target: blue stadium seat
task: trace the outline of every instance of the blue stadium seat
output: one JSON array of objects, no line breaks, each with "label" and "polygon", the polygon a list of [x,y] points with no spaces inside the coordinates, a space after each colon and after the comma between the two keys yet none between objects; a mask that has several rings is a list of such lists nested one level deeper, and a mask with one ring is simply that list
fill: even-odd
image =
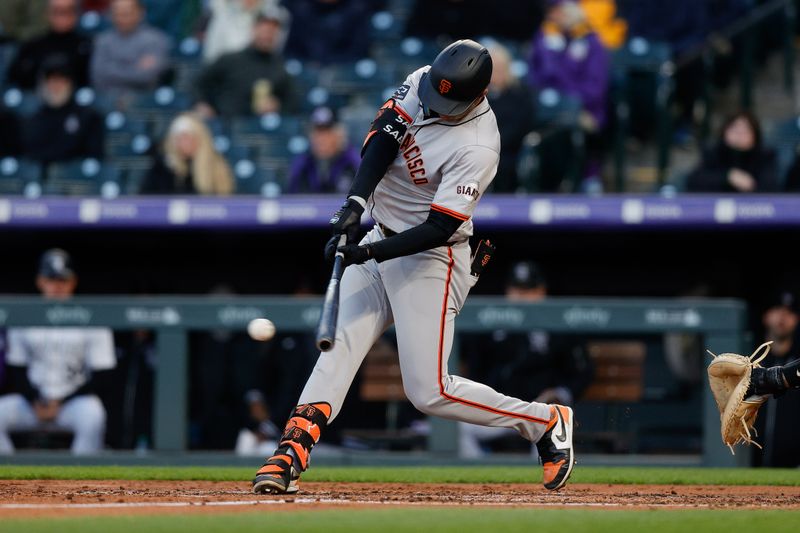
[{"label": "blue stadium seat", "polygon": [[169,86],[162,86],[151,92],[137,97],[131,104],[127,112],[141,120],[147,121],[151,126],[151,133],[156,136],[162,134],[175,115],[188,110],[192,104],[188,95],[180,92]]},{"label": "blue stadium seat", "polygon": [[535,115],[534,120],[537,127],[555,126],[572,127],[576,126],[578,121],[578,117],[582,108],[582,104],[579,98],[564,94],[552,88],[545,88],[532,93]]},{"label": "blue stadium seat", "polygon": [[800,156],[798,152],[800,148],[800,115],[776,124],[767,141],[766,144],[774,148],[776,152],[779,181],[781,186],[783,186],[786,176],[795,159]]},{"label": "blue stadium seat", "polygon": [[41,178],[42,170],[41,165],[37,162],[11,157],[0,159],[0,196],[7,195],[23,195],[27,197],[38,197],[41,193]]},{"label": "blue stadium seat", "polygon": [[83,33],[90,35],[95,35],[111,27],[111,23],[109,18],[96,11],[86,11],[81,16],[79,23],[80,31]]},{"label": "blue stadium seat", "polygon": [[278,196],[281,192],[281,186],[278,182],[274,169],[262,168],[253,160],[244,158],[238,160],[232,164],[232,168],[235,180],[236,194],[243,195],[257,195],[269,197]]},{"label": "blue stadium seat", "polygon": [[2,98],[4,106],[10,111],[22,117],[28,117],[32,115],[38,110],[41,105],[41,101],[35,93],[31,92],[25,92],[13,87],[4,91]]},{"label": "blue stadium seat", "polygon": [[51,195],[74,196],[94,196],[101,195],[107,198],[117,197],[121,191],[120,170],[114,165],[101,162],[95,159],[88,158],[86,159],[50,165],[47,172],[47,178],[44,183],[44,193]]},{"label": "blue stadium seat", "polygon": [[380,67],[374,59],[365,58],[355,62],[331,66],[320,76],[321,84],[327,88],[333,95],[341,95],[347,97],[357,93],[373,90],[381,90],[394,82],[394,73]]}]

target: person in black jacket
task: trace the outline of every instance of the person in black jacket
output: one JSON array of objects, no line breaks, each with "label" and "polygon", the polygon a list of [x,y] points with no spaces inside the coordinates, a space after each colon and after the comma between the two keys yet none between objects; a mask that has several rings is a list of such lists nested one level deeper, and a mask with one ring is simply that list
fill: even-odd
[{"label": "person in black jacket", "polygon": [[23,43],[9,69],[7,82],[24,90],[31,90],[36,87],[38,74],[46,60],[55,55],[62,55],[66,56],[74,73],[74,82],[78,87],[87,86],[89,82],[89,64],[92,51],[92,42],[89,37],[78,32],[79,8],[77,0],[49,0],[47,10],[48,32]]},{"label": "person in black jacket", "polygon": [[762,408],[756,423],[756,427],[763,449],[755,453],[756,464],[772,467],[800,467],[800,456],[796,453],[800,447],[800,428],[796,423],[797,415],[800,410],[800,394],[790,390],[800,388],[800,318],[800,306],[794,294],[788,291],[781,291],[772,297],[762,317],[763,324],[766,330],[766,340],[773,341],[771,352],[761,364],[764,368],[753,368],[752,380],[748,395],[774,395]]},{"label": "person in black jacket", "polygon": [[520,186],[517,170],[517,162],[524,137],[533,129],[534,119],[534,109],[529,89],[522,86],[511,70],[511,56],[507,49],[498,43],[492,43],[488,47],[493,63],[493,70],[489,88],[488,99],[497,118],[502,147],[496,176],[492,186],[493,192],[514,193]]},{"label": "person in black jacket", "polygon": [[0,106],[0,157],[18,156],[20,152],[20,125],[17,116]]},{"label": "person in black jacket", "polygon": [[89,158],[102,159],[104,154],[104,128],[102,115],[90,107],[78,105],[74,99],[74,73],[68,59],[63,55],[49,57],[44,65],[39,89],[43,102],[42,107],[28,120],[23,123],[23,156],[46,164],[81,158]]},{"label": "person in black jacket", "polygon": [[757,118],[751,112],[741,111],[725,120],[718,143],[704,154],[701,164],[687,178],[687,192],[740,192],[744,193],[777,191],[778,185],[775,152],[763,146],[760,126]]}]

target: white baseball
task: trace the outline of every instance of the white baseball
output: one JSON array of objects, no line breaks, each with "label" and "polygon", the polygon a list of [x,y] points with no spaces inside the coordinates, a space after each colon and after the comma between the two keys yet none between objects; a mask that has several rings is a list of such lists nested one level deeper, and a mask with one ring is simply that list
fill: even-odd
[{"label": "white baseball", "polygon": [[258,341],[268,341],[275,335],[276,329],[274,323],[268,319],[262,318],[258,318],[250,321],[247,327],[247,331],[251,338]]}]

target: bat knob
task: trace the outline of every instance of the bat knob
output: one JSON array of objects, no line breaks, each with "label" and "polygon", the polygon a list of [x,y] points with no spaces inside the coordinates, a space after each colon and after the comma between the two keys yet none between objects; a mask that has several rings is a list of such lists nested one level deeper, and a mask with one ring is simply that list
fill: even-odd
[{"label": "bat knob", "polygon": [[318,349],[324,352],[330,351],[332,349],[333,345],[334,344],[332,339],[326,339],[328,338],[324,339],[320,339],[317,344]]}]

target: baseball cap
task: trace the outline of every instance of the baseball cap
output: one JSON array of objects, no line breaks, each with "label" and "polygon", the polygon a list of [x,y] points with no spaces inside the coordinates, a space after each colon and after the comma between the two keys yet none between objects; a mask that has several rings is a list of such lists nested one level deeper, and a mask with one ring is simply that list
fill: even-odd
[{"label": "baseball cap", "polygon": [[765,309],[770,309],[776,307],[785,307],[796,313],[800,314],[800,304],[794,292],[787,290],[777,290],[769,295],[766,301]]},{"label": "baseball cap", "polygon": [[65,251],[61,249],[49,249],[41,256],[39,265],[38,274],[46,278],[53,279],[69,279],[75,276],[75,273],[70,255]]},{"label": "baseball cap", "polygon": [[528,289],[542,286],[546,284],[546,280],[542,271],[538,264],[532,261],[522,261],[512,265],[507,282],[508,286]]},{"label": "baseball cap", "polygon": [[74,68],[68,57],[62,54],[56,54],[54,55],[48,56],[42,64],[40,71],[42,78],[46,78],[53,75],[60,75],[69,79],[74,79]]},{"label": "baseball cap", "polygon": [[310,119],[311,126],[315,128],[329,128],[335,126],[337,123],[337,117],[335,111],[329,107],[325,106],[320,106],[313,110]]}]

